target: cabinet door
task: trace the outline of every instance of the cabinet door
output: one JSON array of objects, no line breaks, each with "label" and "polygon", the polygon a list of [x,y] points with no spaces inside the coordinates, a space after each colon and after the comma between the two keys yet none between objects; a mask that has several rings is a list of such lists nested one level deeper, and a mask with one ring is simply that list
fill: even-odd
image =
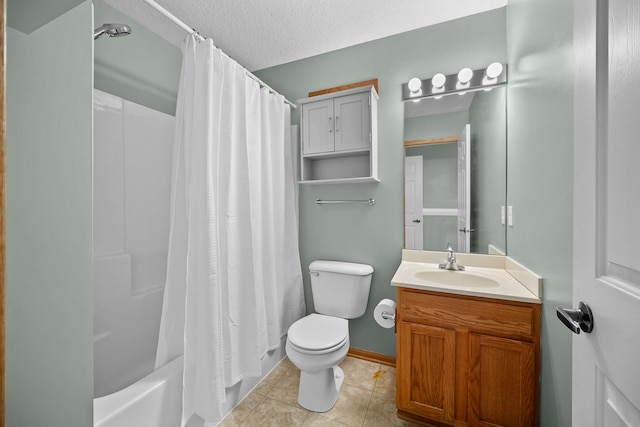
[{"label": "cabinet door", "polygon": [[330,152],[334,152],[334,105],[331,99],[304,104],[302,107],[302,138],[303,144],[302,149],[304,155]]},{"label": "cabinet door", "polygon": [[335,125],[335,151],[340,151],[366,149],[370,147],[371,118],[369,101],[370,93],[366,92],[335,98],[334,103]]},{"label": "cabinet door", "polygon": [[452,423],[454,416],[455,358],[455,330],[399,321],[398,332],[397,388],[397,408],[433,420]]},{"label": "cabinet door", "polygon": [[470,333],[469,342],[470,349],[469,396],[469,425],[492,427],[505,426],[524,427],[537,425],[537,409],[535,405],[536,386],[534,350],[534,345],[531,343]]}]

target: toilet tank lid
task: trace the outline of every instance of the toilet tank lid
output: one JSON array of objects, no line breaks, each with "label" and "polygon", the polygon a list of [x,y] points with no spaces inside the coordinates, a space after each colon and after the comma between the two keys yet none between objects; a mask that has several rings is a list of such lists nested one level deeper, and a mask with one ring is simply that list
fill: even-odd
[{"label": "toilet tank lid", "polygon": [[375,271],[371,265],[363,264],[337,261],[317,260],[312,262],[309,266],[309,271],[319,271],[330,272],[353,275],[360,275],[362,276],[371,274]]}]

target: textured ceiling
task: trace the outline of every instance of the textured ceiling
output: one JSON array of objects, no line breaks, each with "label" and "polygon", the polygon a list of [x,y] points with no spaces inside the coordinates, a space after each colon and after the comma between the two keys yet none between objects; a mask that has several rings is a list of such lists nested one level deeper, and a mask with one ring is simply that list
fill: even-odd
[{"label": "textured ceiling", "polygon": [[[508,0],[262,0],[155,0],[162,6],[185,23],[206,37],[212,38],[216,45],[249,70],[253,71],[305,58],[419,28],[505,6]],[[176,46],[180,46],[186,33],[142,0],[104,0],[111,6],[134,19]]]}]

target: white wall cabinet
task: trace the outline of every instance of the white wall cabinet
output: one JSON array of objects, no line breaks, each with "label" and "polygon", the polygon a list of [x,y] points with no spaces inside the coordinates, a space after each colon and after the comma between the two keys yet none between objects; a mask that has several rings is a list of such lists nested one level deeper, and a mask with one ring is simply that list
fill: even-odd
[{"label": "white wall cabinet", "polygon": [[378,182],[377,171],[377,104],[378,96],[372,85],[304,99],[298,101],[301,112],[301,183],[310,184],[368,182]]}]

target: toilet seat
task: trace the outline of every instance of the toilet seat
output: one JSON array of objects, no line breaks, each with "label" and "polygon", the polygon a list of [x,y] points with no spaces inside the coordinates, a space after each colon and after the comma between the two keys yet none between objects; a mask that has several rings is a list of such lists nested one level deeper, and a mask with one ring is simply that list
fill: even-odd
[{"label": "toilet seat", "polygon": [[288,342],[299,351],[303,353],[322,354],[331,352],[343,346],[348,340],[348,321],[345,319],[313,313],[295,322],[288,330]]}]

